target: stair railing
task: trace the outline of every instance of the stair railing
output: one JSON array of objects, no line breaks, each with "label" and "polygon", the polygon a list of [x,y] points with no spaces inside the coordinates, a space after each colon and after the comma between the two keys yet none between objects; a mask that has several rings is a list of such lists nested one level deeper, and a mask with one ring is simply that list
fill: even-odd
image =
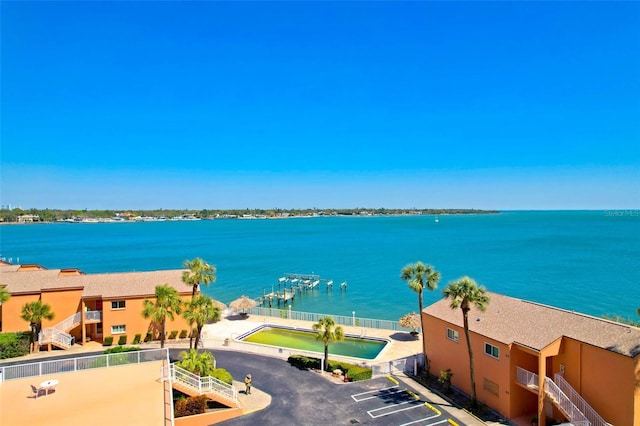
[{"label": "stair railing", "polygon": [[564,393],[553,380],[548,377],[545,377],[545,390],[548,395],[553,398],[558,407],[566,414],[573,425],[578,426],[589,426],[590,422],[586,417],[570,399]]},{"label": "stair railing", "polygon": [[590,422],[592,426],[610,426],[586,401],[564,378],[561,374],[554,374],[554,381],[562,391],[585,416]]}]

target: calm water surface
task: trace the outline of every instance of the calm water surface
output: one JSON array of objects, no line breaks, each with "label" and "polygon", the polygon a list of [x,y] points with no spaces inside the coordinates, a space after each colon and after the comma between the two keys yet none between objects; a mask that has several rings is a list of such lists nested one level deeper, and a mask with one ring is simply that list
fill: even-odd
[{"label": "calm water surface", "polygon": [[435,266],[442,276],[438,291],[424,293],[425,305],[436,301],[449,281],[467,274],[492,291],[594,315],[616,314],[632,318],[640,304],[637,294],[640,282],[640,218],[636,212],[566,211],[560,212],[507,212],[489,215],[440,215],[438,224],[429,216],[391,217],[329,217],[277,220],[232,220],[91,224],[0,225],[0,256],[24,263],[37,263],[49,268],[79,268],[88,273],[182,268],[183,260],[200,256],[217,267],[217,282],[202,291],[226,303],[244,294],[255,298],[277,286],[279,277],[286,273],[314,273],[338,283],[348,281],[347,291],[318,289],[295,298],[293,310],[351,316],[354,310],[358,317],[396,320],[406,313],[417,310],[417,297],[399,277],[400,269],[408,263],[420,260]]}]

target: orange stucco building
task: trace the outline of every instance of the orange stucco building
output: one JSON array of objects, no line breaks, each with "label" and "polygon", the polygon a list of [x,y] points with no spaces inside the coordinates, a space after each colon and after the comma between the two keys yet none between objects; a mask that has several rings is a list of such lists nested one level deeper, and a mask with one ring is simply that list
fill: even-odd
[{"label": "orange stucco building", "polygon": [[[484,313],[474,307],[469,313],[470,338],[474,355],[476,389],[478,400],[510,419],[521,418],[525,416],[538,417],[541,426],[549,418],[576,424],[607,425],[640,425],[640,328],[614,322],[494,293],[488,293],[491,300]],[[443,299],[424,309],[425,343],[432,374],[438,374],[442,370],[451,369],[453,373],[452,385],[469,394],[471,390],[468,353],[461,309],[450,309],[450,301]]]},{"label": "orange stucco building", "polygon": [[[120,336],[126,336],[127,343],[131,343],[137,333],[144,339],[148,332],[154,333],[154,338],[158,336],[158,327],[151,320],[142,318],[143,302],[146,298],[155,302],[155,286],[167,284],[177,289],[180,295],[187,301],[191,296],[192,288],[181,281],[183,270],[169,270],[145,272],[88,274],[76,269],[47,269],[37,265],[16,265],[0,262],[0,285],[6,288],[12,297],[0,306],[0,331],[5,332],[29,331],[29,323],[20,318],[22,307],[27,303],[39,300],[49,305],[55,316],[53,320],[44,320],[42,324],[43,334],[42,344],[50,347],[52,345],[65,349],[69,347],[71,342],[82,343],[88,340],[103,341],[106,336],[113,336],[113,344],[118,343]],[[172,322],[167,318],[166,332],[189,330],[189,324],[177,314]]]}]

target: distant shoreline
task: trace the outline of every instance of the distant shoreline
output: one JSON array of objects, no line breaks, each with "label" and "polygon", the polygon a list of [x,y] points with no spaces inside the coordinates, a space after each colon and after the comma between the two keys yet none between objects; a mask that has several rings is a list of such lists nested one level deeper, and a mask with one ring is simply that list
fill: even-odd
[{"label": "distant shoreline", "polygon": [[46,210],[31,209],[27,211],[19,209],[6,210],[0,210],[0,224],[72,223],[122,223],[177,221],[214,220],[227,220],[231,219],[244,220],[290,219],[326,217],[383,217],[428,216],[476,214],[496,214],[501,212],[496,210],[464,209],[381,209],[296,209],[286,210],[278,209],[264,210],[260,209],[246,210],[159,210],[81,210]]}]

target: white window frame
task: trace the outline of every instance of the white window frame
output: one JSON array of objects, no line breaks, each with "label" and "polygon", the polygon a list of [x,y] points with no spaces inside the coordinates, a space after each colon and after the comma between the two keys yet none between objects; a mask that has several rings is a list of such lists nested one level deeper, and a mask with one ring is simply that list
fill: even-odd
[{"label": "white window frame", "polygon": [[[112,325],[111,328],[111,334],[126,334],[126,324],[121,324],[117,325]],[[123,331],[118,331],[121,330]]]},{"label": "white window frame", "polygon": [[458,331],[454,330],[450,328],[447,328],[447,337],[448,339],[457,343],[459,340],[459,335]]},{"label": "white window frame", "polygon": [[[126,301],[124,300],[113,300],[115,301],[111,301],[111,310],[124,310],[126,307]],[[118,304],[118,305],[122,304],[122,307],[114,307],[114,304]]]},{"label": "white window frame", "polygon": [[[486,342],[484,344],[484,354],[496,359],[499,359],[500,353],[500,348],[496,346]],[[497,352],[497,355],[494,354],[494,352]]]}]

